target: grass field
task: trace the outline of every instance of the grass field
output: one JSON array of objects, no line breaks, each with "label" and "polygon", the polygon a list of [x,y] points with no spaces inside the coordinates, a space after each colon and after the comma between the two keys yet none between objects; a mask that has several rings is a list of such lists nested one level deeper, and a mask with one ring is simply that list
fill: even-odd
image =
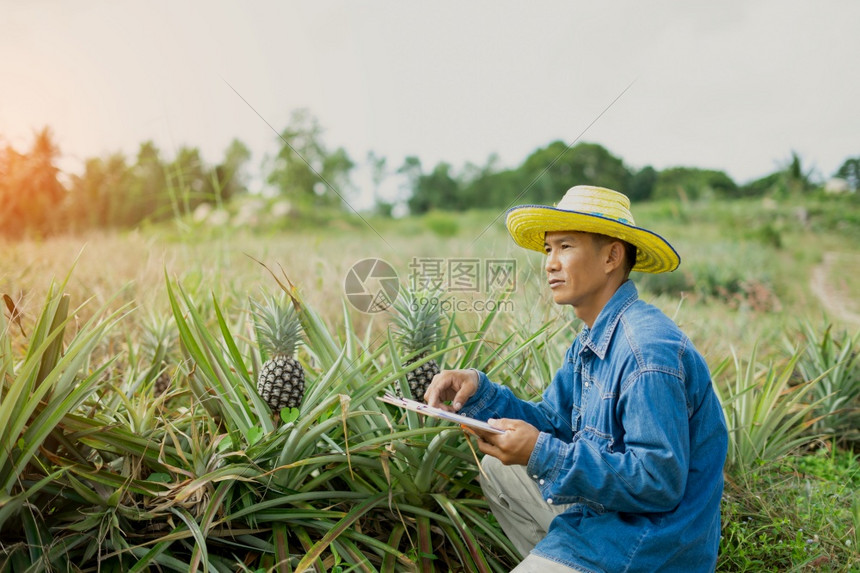
[{"label": "grass field", "polygon": [[[0,570],[190,570],[301,570],[506,570],[517,558],[480,500],[473,454],[459,433],[394,415],[371,399],[403,378],[405,357],[388,335],[389,313],[362,314],[345,301],[344,280],[353,264],[368,257],[389,261],[403,283],[416,271],[480,268],[484,275],[460,274],[461,288],[447,293],[462,303],[435,354],[444,367],[478,365],[530,399],[546,384],[578,327],[569,309],[554,308],[544,284],[541,255],[515,248],[495,211],[394,220],[316,214],[312,220],[262,221],[254,228],[185,223],[125,232],[0,244],[0,294],[7,294],[22,320],[1,324],[5,378],[0,409],[5,452],[0,471]],[[635,276],[643,296],[675,319],[706,357],[735,426],[736,454],[728,466],[719,571],[860,570],[860,474],[854,449],[860,399],[860,224],[854,199],[818,199],[814,203],[750,201],[642,204],[636,222],[667,237],[682,255],[682,267],[671,275]],[[272,417],[253,398],[254,376],[265,358],[256,342],[248,302],[281,289],[258,260],[297,286],[306,343],[298,353],[309,374],[308,396],[299,413]],[[475,303],[499,302],[499,290],[486,285],[488,262],[517,270],[507,305],[494,312],[474,311]],[[158,320],[173,325],[154,350],[143,342]],[[50,334],[64,319],[65,351],[52,350]],[[67,277],[68,312],[50,285]],[[165,395],[154,392],[155,379],[166,371],[172,384]],[[737,405],[746,401],[764,418],[743,418]],[[766,388],[776,389],[774,403],[763,402]],[[35,419],[47,424],[44,434],[33,430]],[[816,394],[826,381],[831,393]]]}]

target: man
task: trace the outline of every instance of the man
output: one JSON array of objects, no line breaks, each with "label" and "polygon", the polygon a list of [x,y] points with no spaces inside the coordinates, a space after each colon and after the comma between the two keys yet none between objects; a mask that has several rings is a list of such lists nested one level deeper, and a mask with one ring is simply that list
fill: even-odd
[{"label": "man", "polygon": [[526,557],[514,572],[673,572],[714,571],[720,538],[720,507],[727,442],[725,421],[704,360],[681,330],[658,309],[639,300],[635,285],[628,279],[629,271],[664,272],[676,269],[681,259],[668,242],[651,231],[635,226],[626,195],[598,187],[578,186],[570,189],[556,207],[526,205],[509,210],[505,224],[518,245],[545,253],[548,284],[555,304],[571,305],[584,327],[568,350],[563,363],[539,403],[524,402],[477,370],[443,371],[435,377],[424,398],[431,405],[484,420],[506,432],[478,435],[486,477],[481,483],[491,509],[516,548]]}]

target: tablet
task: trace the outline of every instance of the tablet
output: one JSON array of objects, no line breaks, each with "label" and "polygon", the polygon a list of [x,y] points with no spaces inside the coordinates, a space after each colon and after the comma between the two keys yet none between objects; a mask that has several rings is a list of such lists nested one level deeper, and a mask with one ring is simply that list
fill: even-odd
[{"label": "tablet", "polygon": [[481,430],[487,432],[499,434],[505,433],[505,431],[491,426],[485,422],[472,418],[433,407],[421,402],[396,396],[390,393],[387,393],[377,399],[390,404],[428,416],[450,421],[460,425]]}]

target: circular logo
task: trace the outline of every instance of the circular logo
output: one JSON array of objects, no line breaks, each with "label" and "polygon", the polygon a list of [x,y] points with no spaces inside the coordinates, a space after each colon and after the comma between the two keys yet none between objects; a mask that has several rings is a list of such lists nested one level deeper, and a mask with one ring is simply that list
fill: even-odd
[{"label": "circular logo", "polygon": [[399,280],[396,272],[392,266],[382,259],[368,258],[355,263],[347,273],[344,283],[345,293],[348,301],[358,310],[364,313],[375,313],[383,311],[390,307],[396,299],[399,289]]}]

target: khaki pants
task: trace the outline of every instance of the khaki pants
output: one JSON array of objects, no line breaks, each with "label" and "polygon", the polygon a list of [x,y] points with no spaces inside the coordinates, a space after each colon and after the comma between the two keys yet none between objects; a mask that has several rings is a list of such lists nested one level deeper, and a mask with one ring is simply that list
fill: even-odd
[{"label": "khaki pants", "polygon": [[482,465],[485,475],[481,480],[482,489],[492,512],[513,544],[525,558],[513,571],[517,573],[571,573],[577,570],[544,558],[528,554],[546,534],[552,519],[564,511],[569,506],[563,505],[551,505],[543,498],[537,485],[528,475],[524,466],[516,465],[506,466],[494,457],[487,455],[482,459]]}]

